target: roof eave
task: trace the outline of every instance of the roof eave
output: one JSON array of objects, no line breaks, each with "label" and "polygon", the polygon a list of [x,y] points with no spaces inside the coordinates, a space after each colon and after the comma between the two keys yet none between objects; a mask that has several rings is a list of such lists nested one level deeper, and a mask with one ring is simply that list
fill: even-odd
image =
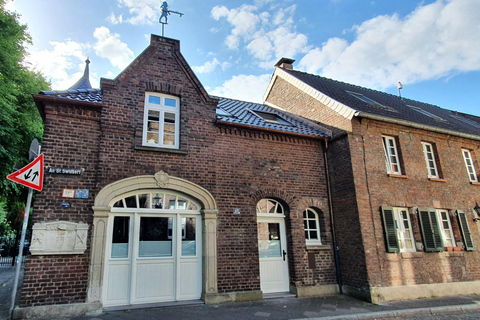
[{"label": "roof eave", "polygon": [[270,132],[278,134],[280,134],[298,137],[302,138],[306,138],[320,140],[328,140],[330,137],[311,135],[286,131],[267,128],[263,127],[259,127],[250,125],[242,124],[231,122],[216,119],[215,123],[218,125],[223,125],[236,127],[251,130]]},{"label": "roof eave", "polygon": [[72,105],[95,109],[100,109],[104,106],[102,103],[83,101],[70,99],[66,98],[62,98],[41,94],[32,94],[35,103],[40,113],[43,120],[45,120],[45,103],[63,104]]},{"label": "roof eave", "polygon": [[469,139],[480,141],[480,136],[478,135],[469,134],[447,129],[445,129],[433,126],[421,124],[405,120],[396,119],[359,111],[355,113],[356,118],[357,117],[365,118],[369,119],[381,121],[394,124],[397,124],[409,127],[445,134],[459,137]]}]

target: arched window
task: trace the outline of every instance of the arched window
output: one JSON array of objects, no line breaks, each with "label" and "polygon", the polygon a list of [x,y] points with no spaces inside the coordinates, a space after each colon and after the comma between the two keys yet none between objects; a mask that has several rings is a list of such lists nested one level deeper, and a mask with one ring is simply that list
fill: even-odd
[{"label": "arched window", "polygon": [[115,198],[112,202],[112,212],[118,212],[131,211],[131,209],[158,210],[176,210],[199,211],[199,205],[192,200],[182,196],[182,195],[171,192],[164,192],[156,190],[147,190],[145,191],[137,192],[119,197]]},{"label": "arched window", "polygon": [[262,215],[273,216],[284,215],[284,209],[281,203],[276,200],[267,198],[264,198],[257,203],[257,215]]},{"label": "arched window", "polygon": [[306,244],[309,245],[321,245],[321,239],[319,219],[319,215],[315,210],[311,208],[307,208],[303,214],[305,234]]}]

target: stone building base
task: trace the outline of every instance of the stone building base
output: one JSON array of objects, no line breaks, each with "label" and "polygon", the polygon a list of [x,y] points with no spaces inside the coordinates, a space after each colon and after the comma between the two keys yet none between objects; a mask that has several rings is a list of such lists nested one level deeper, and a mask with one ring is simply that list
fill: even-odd
[{"label": "stone building base", "polygon": [[453,282],[447,283],[425,284],[400,286],[388,287],[372,287],[370,290],[372,303],[379,303],[388,301],[409,300],[425,298],[465,295],[480,294],[480,281],[471,281],[467,282]]},{"label": "stone building base", "polygon": [[14,320],[18,319],[55,318],[73,317],[85,315],[89,316],[93,316],[101,314],[103,309],[101,302],[95,302],[93,303],[85,303],[69,304],[53,305],[37,306],[21,308],[15,308],[13,312],[12,319]]}]

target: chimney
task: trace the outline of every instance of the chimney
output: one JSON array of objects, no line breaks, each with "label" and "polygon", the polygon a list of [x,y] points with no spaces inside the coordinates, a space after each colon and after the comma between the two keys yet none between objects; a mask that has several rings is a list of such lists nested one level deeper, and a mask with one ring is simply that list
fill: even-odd
[{"label": "chimney", "polygon": [[281,68],[293,70],[293,66],[292,65],[295,61],[294,59],[286,58],[282,57],[275,65],[275,67],[279,67]]}]

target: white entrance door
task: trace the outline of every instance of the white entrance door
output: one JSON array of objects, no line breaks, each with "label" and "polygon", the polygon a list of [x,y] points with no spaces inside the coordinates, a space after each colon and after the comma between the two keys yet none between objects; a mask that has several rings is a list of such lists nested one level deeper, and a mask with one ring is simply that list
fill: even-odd
[{"label": "white entrance door", "polygon": [[289,290],[288,259],[285,232],[285,223],[283,218],[277,218],[257,217],[258,241],[260,273],[260,284],[263,293],[286,292],[290,291]]},{"label": "white entrance door", "polygon": [[[165,209],[161,208],[147,212],[123,213],[114,213],[109,219],[109,230],[105,273],[104,296],[103,302],[105,306],[111,306],[184,300],[200,299],[202,287],[201,282],[202,277],[201,260],[201,217],[196,209],[187,213],[187,204],[172,200],[172,209]],[[129,211],[124,207],[115,211]]]}]

